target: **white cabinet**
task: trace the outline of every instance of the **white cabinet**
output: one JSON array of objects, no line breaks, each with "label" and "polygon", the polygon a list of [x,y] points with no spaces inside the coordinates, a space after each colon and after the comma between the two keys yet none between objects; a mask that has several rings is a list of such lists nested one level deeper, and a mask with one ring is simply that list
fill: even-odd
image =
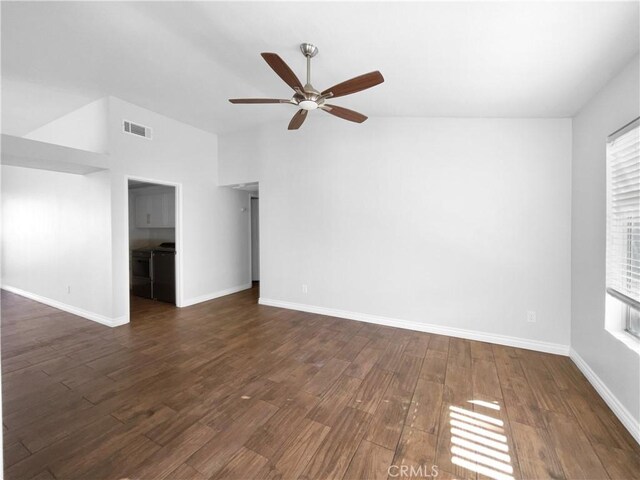
[{"label": "white cabinet", "polygon": [[171,228],[175,227],[175,197],[173,192],[169,193],[160,193],[140,194],[136,196],[135,207],[135,225],[139,228]]},{"label": "white cabinet", "polygon": [[167,227],[175,227],[175,195],[172,191],[171,193],[163,195],[163,220]]}]

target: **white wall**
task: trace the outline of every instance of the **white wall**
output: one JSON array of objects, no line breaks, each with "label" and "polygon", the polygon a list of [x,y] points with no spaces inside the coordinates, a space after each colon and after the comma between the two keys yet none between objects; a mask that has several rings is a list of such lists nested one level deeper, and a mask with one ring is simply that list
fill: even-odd
[{"label": "white wall", "polygon": [[110,196],[109,189],[110,181],[108,172],[93,173],[85,176],[19,167],[2,166],[2,283],[4,287],[11,287],[107,318],[111,318],[111,281]]},{"label": "white wall", "polygon": [[[182,232],[177,228],[178,261],[182,266],[182,291],[178,301],[183,306],[250,286],[248,198],[245,192],[217,186],[218,173],[217,136],[112,97],[109,97],[109,150],[112,164],[111,175],[114,316],[126,315],[128,311],[128,281],[127,202],[128,190],[126,175],[154,182],[173,182],[181,185],[181,219]],[[120,132],[122,118],[153,128],[153,139],[149,140]]]},{"label": "white wall", "polygon": [[[109,154],[109,170],[100,177],[106,184],[108,216],[99,216],[93,219],[95,231],[108,246],[108,255],[96,255],[92,257],[109,277],[100,292],[100,300],[105,303],[94,307],[119,323],[129,318],[128,176],[160,183],[175,183],[180,187],[181,231],[176,239],[182,278],[178,304],[187,305],[251,286],[250,269],[249,198],[246,192],[218,186],[217,136],[109,96],[105,101],[106,123],[93,117],[97,124],[108,126],[103,134]],[[34,139],[56,143],[58,138],[68,146],[83,149],[82,135],[69,134],[68,127],[75,125],[78,118],[91,118],[84,112],[75,111],[33,134]],[[20,277],[20,288],[32,293],[39,292],[40,286],[32,265],[23,257],[17,256],[14,265],[9,264],[7,282]],[[65,195],[68,179],[55,183],[13,183],[14,194],[25,199],[38,196],[41,189],[52,195]],[[153,127],[153,141],[121,132],[122,118]],[[93,250],[94,234],[85,230],[75,229],[75,242]],[[10,237],[20,224],[21,214],[4,220],[4,237]],[[89,282],[94,272],[70,269],[63,276],[71,275],[78,282]],[[58,285],[49,278],[41,284]],[[71,306],[78,307],[84,303],[79,300]],[[54,257],[60,257],[60,250],[54,250]],[[26,232],[40,228],[28,226]],[[59,229],[62,225],[53,225],[51,229]],[[3,245],[3,256],[8,251]],[[69,266],[62,262],[61,269]],[[72,178],[86,179],[92,176]],[[86,126],[89,132],[94,127]],[[49,132],[58,132],[50,137]]]},{"label": "white wall", "polygon": [[605,259],[606,237],[606,140],[608,135],[640,115],[640,80],[638,56],[576,115],[573,124],[572,211],[572,315],[571,346],[635,420],[637,436],[640,431],[637,425],[640,420],[640,360],[637,354],[605,329]]},{"label": "white wall", "polygon": [[[290,132],[282,125],[265,127],[259,134],[250,131],[244,139],[235,138],[241,149],[233,153],[229,144],[223,163],[240,158],[247,152],[261,151],[259,171],[261,207],[261,296],[263,301],[328,308],[347,313],[369,314],[412,322],[525,339],[553,351],[568,351],[570,332],[570,221],[571,119],[370,119],[365,125],[355,125],[315,112],[300,131]],[[526,323],[528,310],[537,311],[537,323]],[[308,294],[302,292],[302,284],[308,285]]]},{"label": "white wall", "polygon": [[52,143],[82,150],[104,153],[108,152],[107,129],[108,107],[108,99],[105,97],[90,103],[66,115],[35,130],[24,136],[26,138],[43,142]]},{"label": "white wall", "polygon": [[258,128],[244,131],[230,133],[219,136],[219,157],[221,160],[219,163],[219,175],[218,179],[219,185],[232,185],[257,182],[261,176],[260,171],[261,159],[263,156],[263,150],[266,145],[268,140],[265,136],[265,128]]}]

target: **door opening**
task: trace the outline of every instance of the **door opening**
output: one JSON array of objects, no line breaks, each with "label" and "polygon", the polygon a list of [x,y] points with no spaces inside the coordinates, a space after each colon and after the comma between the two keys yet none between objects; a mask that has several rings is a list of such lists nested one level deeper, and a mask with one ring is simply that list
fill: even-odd
[{"label": "door opening", "polygon": [[135,308],[145,303],[145,299],[176,305],[177,292],[176,271],[176,218],[177,190],[175,186],[128,179],[129,244],[130,260],[129,266],[131,318],[134,319]]}]

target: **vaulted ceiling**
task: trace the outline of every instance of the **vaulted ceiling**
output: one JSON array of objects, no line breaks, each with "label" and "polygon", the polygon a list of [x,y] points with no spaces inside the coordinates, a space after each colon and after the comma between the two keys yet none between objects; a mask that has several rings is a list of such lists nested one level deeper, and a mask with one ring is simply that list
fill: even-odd
[{"label": "vaulted ceiling", "polygon": [[226,98],[258,96],[287,98],[292,93],[259,56],[264,50],[281,54],[302,80],[305,72],[305,61],[297,46],[304,41],[315,43],[321,49],[312,66],[313,83],[319,90],[367,71],[379,69],[387,81],[379,86],[334,102],[372,116],[570,117],[639,51],[639,2],[349,2],[212,2],[2,2],[2,132],[20,136],[94,99],[111,95],[212,132],[235,131],[276,119],[286,125],[294,111],[291,105],[230,105]]}]

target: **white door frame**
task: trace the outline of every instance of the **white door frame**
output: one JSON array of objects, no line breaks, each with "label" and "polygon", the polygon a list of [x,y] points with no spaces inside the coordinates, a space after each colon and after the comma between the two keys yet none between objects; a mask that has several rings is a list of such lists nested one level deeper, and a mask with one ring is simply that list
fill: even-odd
[{"label": "white door frame", "polygon": [[[183,269],[182,246],[182,184],[175,182],[131,175],[124,175],[125,187],[125,194],[126,198],[125,205],[128,207],[125,209],[126,227],[125,231],[127,250],[129,254],[130,243],[129,242],[129,180],[139,181],[154,184],[175,187],[175,231],[176,253],[176,307],[182,307],[183,303]],[[129,288],[127,288],[126,305],[127,316],[130,316]],[[127,269],[127,283],[130,287],[129,269]]]},{"label": "white door frame", "polygon": [[[253,237],[254,233],[253,228],[253,201],[255,198],[258,202],[258,206],[260,203],[260,196],[255,196],[252,191],[249,196],[249,255],[249,267],[250,281],[253,285]],[[258,243],[258,252],[260,252],[260,243]],[[259,235],[259,218],[258,220],[258,237]],[[260,271],[260,268],[257,269]]]}]

